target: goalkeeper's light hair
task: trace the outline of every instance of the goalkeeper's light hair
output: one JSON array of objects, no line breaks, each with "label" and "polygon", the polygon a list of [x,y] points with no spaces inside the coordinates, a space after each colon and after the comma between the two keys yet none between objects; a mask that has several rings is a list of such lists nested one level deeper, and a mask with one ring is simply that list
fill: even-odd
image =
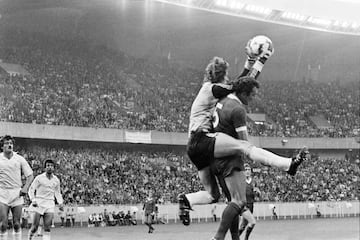
[{"label": "goalkeeper's light hair", "polygon": [[205,69],[205,76],[204,81],[209,81],[212,83],[217,83],[222,82],[225,78],[227,74],[227,70],[229,66],[229,63],[224,60],[223,58],[215,56],[213,59],[211,59],[209,63]]}]

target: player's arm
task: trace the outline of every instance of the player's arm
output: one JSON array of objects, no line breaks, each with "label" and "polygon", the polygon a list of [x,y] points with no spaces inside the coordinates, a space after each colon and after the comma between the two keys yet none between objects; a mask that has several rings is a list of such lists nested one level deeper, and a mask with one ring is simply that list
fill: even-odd
[{"label": "player's arm", "polygon": [[27,176],[26,175],[26,180],[24,185],[21,190],[20,194],[21,196],[25,196],[28,191],[29,187],[33,180],[34,178],[32,173],[31,175]]},{"label": "player's arm", "polygon": [[37,176],[31,184],[28,190],[28,194],[29,198],[32,203],[33,206],[36,206],[37,205],[35,201],[35,192],[39,185],[39,180]]},{"label": "player's arm", "polygon": [[217,84],[213,84],[212,89],[212,93],[215,98],[220,99],[225,97],[229,94],[233,92],[234,92],[232,85],[228,84],[218,83]]},{"label": "player's arm", "polygon": [[54,190],[55,197],[59,205],[60,210],[63,210],[63,202],[64,202],[63,198],[61,194],[60,187],[60,181],[58,180]]},{"label": "player's arm", "polygon": [[233,122],[233,125],[237,133],[238,139],[248,141],[248,133],[246,123],[246,113],[245,109],[241,107],[238,107],[233,109],[231,117]]},{"label": "player's arm", "polygon": [[23,158],[22,157],[20,161],[21,165],[21,168],[24,175],[26,179],[25,183],[20,192],[21,197],[22,196],[25,196],[28,192],[29,187],[33,180],[34,179],[33,172],[30,166],[27,161]]},{"label": "player's arm", "polygon": [[[245,48],[245,53],[246,51],[247,58],[245,62],[243,71],[242,72],[237,78],[243,77],[244,76],[248,76],[253,77],[256,79],[258,78],[267,60],[272,56],[274,52],[274,48],[268,45],[262,46],[261,52],[258,57],[251,56],[248,45]],[[248,44],[250,43],[249,41]]]}]

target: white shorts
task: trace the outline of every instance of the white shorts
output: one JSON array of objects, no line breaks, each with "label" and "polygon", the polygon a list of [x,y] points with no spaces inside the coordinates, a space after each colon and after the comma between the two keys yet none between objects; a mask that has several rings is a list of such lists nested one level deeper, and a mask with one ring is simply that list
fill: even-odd
[{"label": "white shorts", "polygon": [[24,204],[24,200],[23,197],[20,197],[20,190],[22,189],[18,188],[12,189],[0,188],[0,203],[2,203],[10,207],[14,207],[16,206],[23,205]]},{"label": "white shorts", "polygon": [[45,213],[54,213],[55,211],[55,204],[54,200],[40,199],[35,199],[36,203],[37,203],[37,207],[35,207],[32,205],[29,206],[28,211],[33,212],[40,213],[38,214],[42,215]]}]

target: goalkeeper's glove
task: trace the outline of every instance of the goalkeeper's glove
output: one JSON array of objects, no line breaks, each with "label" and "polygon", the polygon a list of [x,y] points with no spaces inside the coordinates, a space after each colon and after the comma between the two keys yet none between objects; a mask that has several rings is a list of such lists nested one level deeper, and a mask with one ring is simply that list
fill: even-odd
[{"label": "goalkeeper's glove", "polygon": [[263,63],[263,64],[274,54],[274,50],[273,45],[272,47],[269,43],[264,43],[261,47],[260,49],[260,53],[258,57],[259,61]]}]

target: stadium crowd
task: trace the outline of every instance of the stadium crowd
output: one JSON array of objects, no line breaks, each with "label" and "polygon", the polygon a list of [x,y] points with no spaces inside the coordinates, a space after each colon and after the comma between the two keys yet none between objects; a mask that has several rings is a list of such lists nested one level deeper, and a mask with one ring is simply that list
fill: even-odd
[{"label": "stadium crowd", "polygon": [[[22,76],[0,74],[0,119],[4,121],[88,127],[120,128],[134,130],[153,130],[173,132],[187,132],[189,110],[193,99],[202,82],[203,71],[185,68],[159,60],[155,63],[147,60],[131,57],[123,53],[114,51],[102,46],[95,46],[80,39],[66,39],[4,28],[0,37],[0,55],[3,62],[20,64],[32,75]],[[253,128],[250,134],[266,136],[334,137],[351,137],[357,135],[360,128],[360,116],[358,107],[359,93],[358,82],[344,84],[331,80],[325,84],[309,81],[288,81],[284,79],[280,81],[261,81],[259,100],[249,107],[249,113],[265,113],[271,120],[269,127],[262,129]],[[311,121],[310,116],[323,115],[333,129],[320,129]],[[119,102],[119,107],[109,103],[108,98]]]},{"label": "stadium crowd", "polygon": [[[63,195],[66,204],[139,204],[146,198],[149,190],[154,190],[159,203],[173,203],[177,201],[177,193],[182,192],[193,192],[201,189],[196,170],[184,154],[169,152],[146,152],[113,150],[98,148],[50,148],[39,146],[31,146],[21,150],[20,153],[24,155],[32,166],[35,176],[42,171],[42,159],[51,158],[57,159],[59,167],[55,171],[60,178]],[[359,200],[356,188],[360,172],[359,163],[349,159],[321,159],[315,156],[312,161],[305,162],[294,179],[282,172],[262,166],[255,166],[254,178],[255,186],[260,190],[261,194],[259,201],[320,201],[343,200]]]}]

